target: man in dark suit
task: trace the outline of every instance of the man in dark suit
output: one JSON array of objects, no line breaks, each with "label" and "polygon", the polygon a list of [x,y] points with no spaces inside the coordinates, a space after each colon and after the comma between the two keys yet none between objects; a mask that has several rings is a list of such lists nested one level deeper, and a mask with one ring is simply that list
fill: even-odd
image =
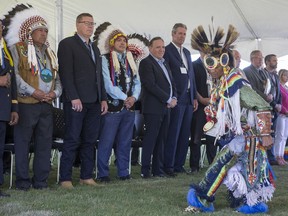
[{"label": "man in dark suit", "polygon": [[250,53],[250,57],[251,65],[243,69],[244,72],[253,89],[265,100],[270,103],[271,100],[272,102],[272,96],[269,92],[271,91],[268,91],[270,80],[267,73],[266,72],[262,70],[263,66],[263,56],[261,51],[259,50],[254,50]]},{"label": "man in dark suit", "polygon": [[207,135],[204,135],[203,127],[206,122],[206,115],[203,109],[209,104],[210,100],[210,90],[212,86],[212,79],[211,75],[207,72],[203,62],[204,53],[200,52],[200,56],[197,60],[193,62],[193,66],[195,74],[195,78],[197,85],[197,96],[199,103],[198,108],[193,115],[191,127],[191,135],[190,158],[190,163],[191,173],[199,171],[199,163],[201,154],[200,149],[202,143],[201,139],[205,137],[206,151],[208,163],[211,164],[216,154],[217,148],[214,144],[215,137]]},{"label": "man in dark suit", "polygon": [[[13,63],[11,56],[7,49],[6,45],[2,36],[2,30],[4,29],[4,25],[2,25],[2,21],[0,19],[0,79],[0,99],[1,103],[0,108],[0,185],[4,184],[3,167],[3,154],[5,142],[6,128],[7,121],[11,125],[15,125],[18,121],[18,107],[17,96],[16,81],[14,72]],[[0,190],[0,197],[7,197],[11,195],[5,193]]]},{"label": "man in dark suit", "polygon": [[73,188],[72,181],[72,169],[73,163],[77,149],[80,147],[81,168],[80,179],[80,184],[96,186],[96,182],[92,178],[92,174],[94,166],[94,148],[97,141],[100,122],[100,116],[106,114],[108,107],[106,101],[107,97],[103,82],[102,71],[102,67],[99,49],[91,43],[90,38],[93,33],[93,28],[95,25],[92,15],[87,13],[83,13],[77,16],[76,23],[77,33],[73,36],[65,39],[60,42],[58,51],[59,65],[59,72],[63,87],[63,97],[66,127],[60,167],[60,175],[61,187],[70,189]]},{"label": "man in dark suit", "polygon": [[171,69],[172,75],[176,85],[178,100],[177,106],[171,111],[171,124],[169,125],[167,142],[164,147],[164,169],[166,174],[170,176],[175,176],[174,172],[185,172],[184,166],[189,144],[190,128],[193,111],[197,110],[198,104],[196,97],[196,87],[190,52],[182,46],[185,40],[187,28],[183,23],[177,23],[173,26],[172,33],[172,42],[166,47],[164,57],[165,60]]},{"label": "man in dark suit", "polygon": [[164,177],[163,166],[163,147],[167,137],[167,129],[169,124],[170,108],[174,108],[177,104],[177,94],[169,66],[165,63],[163,58],[165,50],[164,42],[162,38],[156,37],[150,41],[149,46],[150,55],[140,62],[139,73],[142,86],[142,96],[141,100],[144,117],[144,122],[146,127],[146,131],[143,140],[142,159],[141,176],[144,178],[150,178],[150,170],[151,156],[153,153],[152,170],[153,177],[154,176]]}]

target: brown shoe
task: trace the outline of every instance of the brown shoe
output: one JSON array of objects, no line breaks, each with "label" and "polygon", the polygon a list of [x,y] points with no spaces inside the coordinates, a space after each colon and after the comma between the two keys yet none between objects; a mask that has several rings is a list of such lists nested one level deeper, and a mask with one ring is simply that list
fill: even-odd
[{"label": "brown shoe", "polygon": [[71,181],[64,181],[60,183],[61,187],[65,189],[73,189],[74,187]]},{"label": "brown shoe", "polygon": [[103,186],[98,184],[97,184],[92,178],[90,179],[84,179],[86,180],[80,179],[80,185],[84,185],[95,186]]}]

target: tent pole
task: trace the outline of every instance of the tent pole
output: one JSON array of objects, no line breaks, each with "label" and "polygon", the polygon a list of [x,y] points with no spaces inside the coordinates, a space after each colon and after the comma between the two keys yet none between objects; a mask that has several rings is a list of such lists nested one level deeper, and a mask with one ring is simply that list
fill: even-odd
[{"label": "tent pole", "polygon": [[[56,53],[57,51],[59,42],[63,39],[63,0],[57,0],[55,1],[56,5],[56,15],[57,19],[56,27],[56,37],[55,35],[56,41]],[[60,108],[60,100],[58,97],[55,101],[55,106],[58,108]]]}]

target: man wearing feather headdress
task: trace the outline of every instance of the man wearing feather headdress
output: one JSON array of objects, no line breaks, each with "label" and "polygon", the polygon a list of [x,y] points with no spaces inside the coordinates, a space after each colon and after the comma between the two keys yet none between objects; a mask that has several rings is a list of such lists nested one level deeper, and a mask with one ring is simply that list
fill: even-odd
[{"label": "man wearing feather headdress", "polygon": [[[4,21],[7,26],[7,32],[4,36],[11,51],[13,59],[18,90],[19,114],[19,122],[14,128],[16,179],[16,189],[27,191],[31,185],[36,189],[48,188],[48,184],[47,180],[50,172],[50,159],[51,155],[53,124],[52,101],[61,95],[62,89],[59,77],[57,72],[58,68],[56,55],[51,49],[47,40],[48,36],[48,25],[46,19],[36,10],[32,6],[23,4],[15,6],[6,16]],[[33,177],[30,181],[29,172],[29,163],[28,156],[32,136],[34,146]]]},{"label": "man wearing feather headdress", "polygon": [[135,118],[134,105],[139,98],[141,89],[141,85],[137,66],[135,61],[140,53],[132,53],[129,49],[128,42],[128,37],[120,30],[112,26],[109,22],[105,22],[97,27],[94,38],[96,43],[99,47],[102,55],[102,70],[104,81],[104,83],[108,98],[108,113],[103,118],[101,124],[101,133],[99,138],[97,164],[98,168],[98,180],[104,182],[109,182],[109,160],[114,142],[116,145],[116,149],[115,149],[117,161],[118,176],[120,180],[129,180],[130,178],[129,168],[130,152]]},{"label": "man wearing feather headdress", "polygon": [[218,154],[206,172],[204,177],[199,184],[192,184],[187,196],[187,200],[189,205],[185,210],[192,212],[210,212],[214,211],[213,201],[215,200],[215,194],[222,182],[228,187],[230,206],[245,214],[267,212],[269,207],[264,203],[270,200],[275,189],[273,183],[268,166],[266,151],[272,145],[271,132],[271,106],[253,90],[247,80],[242,77],[240,69],[233,67],[232,43],[236,40],[239,34],[234,27],[230,24],[225,42],[221,43],[225,31],[219,27],[216,32],[212,42],[213,35],[210,30],[211,40],[209,41],[202,26],[197,27],[192,34],[192,47],[195,49],[205,53],[204,60],[205,66],[213,78],[217,79],[211,90],[210,103],[205,109],[207,123],[205,124],[203,129],[206,134],[213,136],[224,146]]}]

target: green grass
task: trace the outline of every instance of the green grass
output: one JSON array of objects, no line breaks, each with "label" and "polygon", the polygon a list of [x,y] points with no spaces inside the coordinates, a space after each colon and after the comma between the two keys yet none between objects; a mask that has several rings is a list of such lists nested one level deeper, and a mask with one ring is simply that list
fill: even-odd
[{"label": "green grass", "polygon": [[[73,190],[65,190],[56,185],[56,167],[53,166],[49,179],[49,184],[50,188],[46,190],[38,190],[32,189],[28,192],[18,191],[14,189],[8,190],[8,176],[5,177],[5,185],[1,187],[12,196],[9,198],[0,199],[0,216],[7,216],[21,215],[28,216],[37,215],[50,216],[61,215],[65,216],[80,215],[88,216],[92,215],[111,216],[134,216],[138,215],[149,216],[166,216],[191,215],[191,213],[184,212],[184,208],[187,207],[186,200],[186,196],[190,182],[199,182],[206,169],[202,169],[198,174],[191,176],[182,173],[175,178],[154,178],[146,180],[140,178],[140,166],[132,166],[132,180],[126,181],[121,181],[116,179],[116,170],[114,165],[110,165],[112,182],[101,187],[94,188],[87,186],[83,186],[79,185],[79,169],[74,169],[73,183],[75,187]],[[269,207],[269,215],[281,216],[287,215],[288,192],[287,187],[288,172],[287,167],[273,166],[278,178],[277,183],[277,188],[272,201],[268,203]],[[217,193],[215,205],[216,211],[212,214],[217,216],[230,215],[228,216],[241,215],[229,208],[225,198],[226,194],[226,187],[222,185]],[[201,215],[212,215],[207,213],[198,213]]]}]

